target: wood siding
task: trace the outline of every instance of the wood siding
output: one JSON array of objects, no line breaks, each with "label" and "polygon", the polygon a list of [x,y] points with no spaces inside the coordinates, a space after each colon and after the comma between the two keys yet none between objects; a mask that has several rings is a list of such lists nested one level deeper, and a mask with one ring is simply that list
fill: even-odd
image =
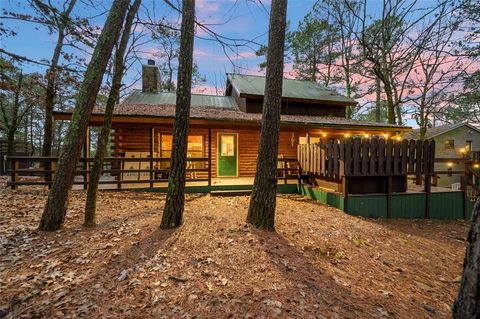
[{"label": "wood siding", "polygon": [[[249,129],[238,129],[218,128],[212,129],[212,148],[211,152],[212,156],[212,177],[217,177],[217,159],[218,133],[238,133],[238,177],[254,177],[255,171],[260,131],[260,127],[257,127]],[[115,132],[113,133],[114,141],[112,148],[112,156],[124,156],[125,152],[149,152],[149,136],[150,128],[144,128],[140,129],[132,125],[123,125],[114,127]],[[297,147],[299,140],[299,133],[288,131],[282,131],[280,134],[279,149],[279,155],[289,158],[296,158],[297,154]],[[208,158],[208,128],[191,128],[188,135],[202,135],[204,142],[204,156]],[[154,126],[156,140],[158,137],[158,133],[171,134],[173,129],[169,126]],[[158,145],[155,140],[154,145]]]},{"label": "wood siding", "polygon": [[[339,117],[346,118],[346,107],[341,105],[332,105],[316,103],[308,103],[296,101],[290,101],[283,97],[282,102],[281,114],[286,115],[305,115],[316,116]],[[246,106],[243,106],[242,111],[249,113],[262,113],[262,109],[263,99],[258,99],[246,98]],[[240,99],[236,98],[238,103]]]}]

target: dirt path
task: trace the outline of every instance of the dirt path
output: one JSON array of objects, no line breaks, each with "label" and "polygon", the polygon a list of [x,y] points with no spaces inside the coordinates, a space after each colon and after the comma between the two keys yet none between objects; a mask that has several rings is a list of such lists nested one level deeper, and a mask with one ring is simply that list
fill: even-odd
[{"label": "dirt path", "polygon": [[54,317],[63,318],[271,318],[447,318],[456,292],[463,259],[467,226],[466,222],[387,220],[375,220],[352,217],[336,209],[307,200],[299,196],[280,196],[278,200],[277,233],[266,233],[245,225],[248,197],[217,197],[188,195],[184,227],[175,231],[158,230],[164,198],[161,194],[126,192],[100,192],[98,225],[94,230],[81,227],[84,192],[73,192],[65,228],[55,233],[43,233],[35,230],[47,195],[46,190],[14,191],[2,188],[0,194],[0,314],[10,318]]}]

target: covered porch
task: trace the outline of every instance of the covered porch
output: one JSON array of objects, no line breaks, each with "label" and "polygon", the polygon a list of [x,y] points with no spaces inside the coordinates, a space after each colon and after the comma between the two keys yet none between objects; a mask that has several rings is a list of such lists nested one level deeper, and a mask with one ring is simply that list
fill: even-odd
[{"label": "covered porch", "polygon": [[[237,186],[247,187],[252,185],[255,174],[260,134],[260,122],[257,115],[247,114],[248,118],[240,118],[236,112],[234,119],[212,118],[204,119],[200,113],[191,117],[189,129],[187,153],[187,187],[227,188]],[[172,149],[173,117],[167,116],[133,115],[129,114],[116,114],[113,118],[107,159],[105,158],[100,185],[101,189],[154,188],[163,189],[167,187]],[[376,123],[355,121],[338,118],[304,117],[288,116],[282,118],[280,130],[278,154],[278,183],[285,185],[302,184],[307,180],[299,160],[299,145],[316,143],[321,140],[336,140],[354,137],[375,137],[390,138],[410,129]],[[9,157],[11,178],[9,185],[14,188],[24,185],[50,186],[55,173],[57,158],[21,157]],[[95,142],[103,120],[103,112],[97,111],[91,116],[81,159],[78,164],[74,184],[75,188],[86,189],[95,151]],[[72,114],[68,112],[57,112],[54,116],[56,121],[69,121]]]}]

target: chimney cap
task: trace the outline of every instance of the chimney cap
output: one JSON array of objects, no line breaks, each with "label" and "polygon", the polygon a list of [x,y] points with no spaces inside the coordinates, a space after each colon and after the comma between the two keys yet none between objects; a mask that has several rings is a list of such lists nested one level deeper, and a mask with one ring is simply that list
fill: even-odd
[{"label": "chimney cap", "polygon": [[148,59],[147,61],[147,65],[154,66],[155,65],[155,61],[152,59]]}]

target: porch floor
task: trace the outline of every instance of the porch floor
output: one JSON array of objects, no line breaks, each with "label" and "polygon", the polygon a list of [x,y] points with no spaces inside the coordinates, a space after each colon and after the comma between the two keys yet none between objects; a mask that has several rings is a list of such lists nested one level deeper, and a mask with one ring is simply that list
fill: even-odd
[{"label": "porch floor", "polygon": [[[254,177],[235,177],[231,178],[223,177],[216,178],[212,178],[211,186],[238,186],[253,185],[254,181]],[[116,181],[114,176],[102,176],[101,181],[112,181],[112,184],[100,184],[98,189],[117,189],[117,185],[113,183]],[[121,189],[149,188],[151,184],[147,183],[134,183],[130,184],[122,184]],[[206,186],[209,184],[205,181],[189,181],[186,185],[187,187],[198,186]],[[157,188],[168,187],[168,182],[162,182],[160,183],[154,183],[154,187]],[[82,185],[74,185],[73,189],[78,190],[84,189]],[[298,184],[297,180],[287,180],[287,184]],[[78,182],[84,181],[82,177],[78,176],[74,181]],[[285,181],[280,177],[277,184],[285,184]]]}]

